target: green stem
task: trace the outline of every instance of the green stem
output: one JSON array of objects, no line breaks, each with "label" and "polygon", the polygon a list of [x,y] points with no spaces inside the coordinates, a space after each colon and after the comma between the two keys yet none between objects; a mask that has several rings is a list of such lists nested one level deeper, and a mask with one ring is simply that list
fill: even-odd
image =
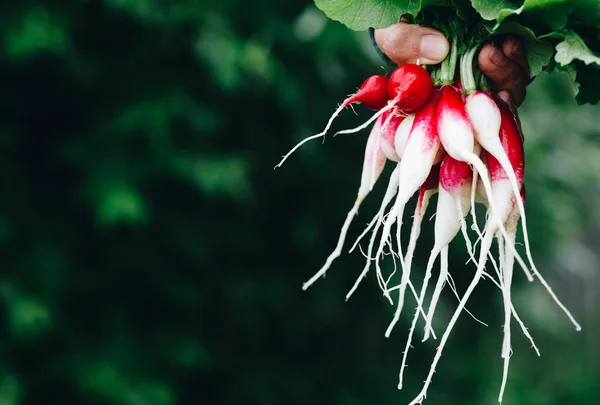
[{"label": "green stem", "polygon": [[449,71],[448,83],[453,83],[455,78],[456,70],[458,62],[458,39],[456,34],[452,34],[451,40],[452,40],[450,55],[450,62]]},{"label": "green stem", "polygon": [[479,68],[478,71],[480,74],[480,76],[478,80],[477,79],[478,87],[479,89],[486,92],[490,90],[490,88],[487,77],[483,73]]},{"label": "green stem", "polygon": [[441,65],[441,72],[440,74],[441,84],[449,84],[453,83],[458,59],[458,45],[457,36],[454,34],[452,34],[450,39],[451,47],[449,54],[446,58]]},{"label": "green stem", "polygon": [[432,80],[434,84],[434,85],[439,86],[441,83],[440,79],[441,69],[442,64],[433,66],[432,67],[430,74]]},{"label": "green stem", "polygon": [[474,76],[473,69],[473,65],[474,57],[480,45],[476,45],[465,53],[462,57],[461,62],[461,67],[460,72],[463,91],[467,96],[476,91],[477,89],[477,83]]}]

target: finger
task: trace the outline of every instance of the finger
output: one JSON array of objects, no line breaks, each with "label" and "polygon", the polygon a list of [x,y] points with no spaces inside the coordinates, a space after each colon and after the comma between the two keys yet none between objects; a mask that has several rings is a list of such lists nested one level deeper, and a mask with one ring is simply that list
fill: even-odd
[{"label": "finger", "polygon": [[380,49],[393,61],[399,65],[419,62],[425,64],[436,64],[440,62],[447,56],[449,49],[449,45],[448,41],[440,31],[430,28],[408,23],[401,22],[384,29],[375,30],[375,39]]},{"label": "finger", "polygon": [[522,103],[525,97],[528,78],[517,63],[505,56],[503,52],[495,47],[491,44],[486,44],[480,52],[478,59],[479,64],[484,74],[493,82],[494,88],[497,92],[504,91],[509,92],[515,105],[518,106]]},{"label": "finger", "polygon": [[512,35],[506,38],[502,46],[502,50],[506,57],[517,63],[521,68],[524,73],[529,77],[529,66],[525,51],[525,46],[523,40],[519,37]]}]

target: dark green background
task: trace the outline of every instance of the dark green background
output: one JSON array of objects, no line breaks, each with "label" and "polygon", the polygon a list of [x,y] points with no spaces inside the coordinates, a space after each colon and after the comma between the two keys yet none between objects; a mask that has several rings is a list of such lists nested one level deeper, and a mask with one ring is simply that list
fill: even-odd
[{"label": "dark green background", "polygon": [[[417,343],[409,358],[405,390],[396,391],[397,375],[414,302],[408,301],[403,319],[390,339],[382,336],[394,309],[382,298],[372,273],[348,303],[343,299],[364,264],[360,252],[339,259],[326,277],[304,293],[300,287],[321,265],[336,243],[339,228],[354,198],[360,177],[365,134],[316,141],[301,149],[278,171],[272,168],[297,141],[321,129],[339,101],[371,73],[383,72],[366,36],[329,21],[307,1],[160,0],[52,1],[39,2],[7,0],[0,7],[0,305],[0,404],[113,404],[136,405],[201,404],[407,404],[418,391],[434,354],[435,342]],[[543,353],[538,359],[518,329],[513,327],[514,347],[505,405],[597,404],[600,385],[599,321],[600,173],[600,108],[591,106],[576,107],[564,76],[542,74],[530,87],[522,112],[527,154],[528,220],[537,264],[585,328],[577,334],[538,283],[528,284],[518,271],[513,300]],[[500,292],[488,282],[482,284],[467,307],[490,327],[485,328],[464,314],[449,342],[429,392],[426,404],[495,404],[501,377],[502,304]],[[464,243],[459,238],[452,246],[450,269],[462,292],[474,270],[465,266]],[[379,183],[350,230],[350,239],[356,236],[377,208],[384,186]],[[419,245],[414,273],[419,276],[432,243],[429,223]],[[439,334],[457,302],[446,290],[439,308]],[[347,110],[334,127],[339,129],[364,122],[369,113],[358,107],[358,117]]]}]

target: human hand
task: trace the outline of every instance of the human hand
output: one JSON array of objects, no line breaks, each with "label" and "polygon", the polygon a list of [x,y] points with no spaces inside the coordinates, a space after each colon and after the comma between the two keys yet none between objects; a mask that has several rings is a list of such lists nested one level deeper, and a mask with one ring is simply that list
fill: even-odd
[{"label": "human hand", "polygon": [[[501,49],[496,48],[490,43],[486,43],[479,52],[478,61],[481,70],[490,80],[494,89],[503,100],[512,105],[519,106],[525,98],[526,88],[530,81],[528,64],[523,42],[518,36],[508,36],[503,43]],[[441,62],[449,52],[449,44],[443,33],[434,29],[404,22],[400,22],[387,28],[375,30],[374,37],[379,49],[394,62],[399,65],[414,63],[419,59],[421,64],[436,64]]]}]

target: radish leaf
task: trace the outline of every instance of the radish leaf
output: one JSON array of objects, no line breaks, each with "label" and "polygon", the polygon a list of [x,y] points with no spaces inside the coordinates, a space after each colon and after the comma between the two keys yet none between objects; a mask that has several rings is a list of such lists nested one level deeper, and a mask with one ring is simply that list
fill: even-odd
[{"label": "radish leaf", "polygon": [[471,0],[472,5],[475,9],[481,16],[484,20],[496,20],[503,11],[509,11],[512,9],[517,9],[524,2],[515,0]]},{"label": "radish leaf", "polygon": [[315,0],[316,6],[324,12],[331,19],[341,22],[349,28],[355,30],[365,30],[371,27],[376,28],[384,28],[398,22],[402,15],[406,14],[417,15],[421,9],[423,0],[408,0],[404,1],[392,0]]},{"label": "radish leaf", "polygon": [[569,65],[574,60],[579,60],[587,65],[594,64],[598,67],[600,67],[600,56],[596,55],[586,44],[584,40],[576,33],[572,30],[568,30],[563,34],[564,38],[556,47],[556,53],[555,58],[556,62],[562,65]]},{"label": "radish leaf", "polygon": [[497,27],[507,18],[513,15],[527,14],[531,16],[535,15],[536,19],[556,31],[564,28],[567,23],[567,19],[569,15],[573,10],[574,6],[573,1],[569,0],[526,0],[521,7],[514,9],[507,9],[501,10],[496,20]]}]

